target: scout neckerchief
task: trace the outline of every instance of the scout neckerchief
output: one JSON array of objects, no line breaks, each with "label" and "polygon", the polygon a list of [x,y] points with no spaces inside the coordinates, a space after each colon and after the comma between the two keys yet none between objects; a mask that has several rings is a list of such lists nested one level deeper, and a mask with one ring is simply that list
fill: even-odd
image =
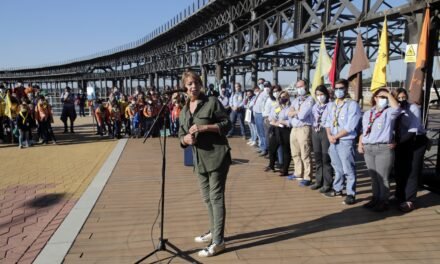
[{"label": "scout neckerchief", "polygon": [[341,111],[346,102],[350,99],[344,97],[342,105],[339,108],[338,104],[340,101],[340,99],[336,99],[334,106],[333,125],[335,128],[339,127],[339,124],[338,119]]},{"label": "scout neckerchief", "polygon": [[321,128],[321,124],[323,112],[324,112],[327,106],[327,103],[323,105],[318,104],[317,109],[318,118],[317,119],[317,125],[315,127],[315,131],[318,132]]},{"label": "scout neckerchief", "polygon": [[26,122],[26,120],[28,116],[28,111],[26,111],[26,116],[23,115],[22,111],[20,111],[19,114],[23,119],[22,123],[25,124]]},{"label": "scout neckerchief", "polygon": [[373,115],[374,109],[371,109],[370,112],[369,122],[365,133],[365,136],[367,136],[371,133],[372,127],[376,119],[380,117],[382,114],[388,107],[385,107],[385,108],[381,110]]}]

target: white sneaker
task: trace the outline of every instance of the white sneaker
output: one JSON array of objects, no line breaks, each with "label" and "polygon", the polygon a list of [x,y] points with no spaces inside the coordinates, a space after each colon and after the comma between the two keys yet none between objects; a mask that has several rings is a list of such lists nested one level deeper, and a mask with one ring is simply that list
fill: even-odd
[{"label": "white sneaker", "polygon": [[194,241],[198,243],[207,243],[211,242],[212,238],[212,234],[210,231],[206,233],[201,235],[194,238]]},{"label": "white sneaker", "polygon": [[256,142],[254,141],[252,142],[250,142],[252,143],[248,145],[252,146],[255,146],[256,144]]},{"label": "white sneaker", "polygon": [[217,245],[218,244],[214,243],[211,244],[207,247],[198,252],[198,256],[201,257],[211,257],[216,255],[221,252],[225,250],[225,244],[223,241],[222,243]]}]

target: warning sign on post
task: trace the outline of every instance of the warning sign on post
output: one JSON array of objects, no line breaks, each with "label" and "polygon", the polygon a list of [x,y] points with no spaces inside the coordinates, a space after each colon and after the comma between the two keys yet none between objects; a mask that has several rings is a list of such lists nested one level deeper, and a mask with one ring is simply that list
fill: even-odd
[{"label": "warning sign on post", "polygon": [[406,46],[405,59],[405,63],[414,63],[416,62],[417,48],[418,44],[409,44]]}]

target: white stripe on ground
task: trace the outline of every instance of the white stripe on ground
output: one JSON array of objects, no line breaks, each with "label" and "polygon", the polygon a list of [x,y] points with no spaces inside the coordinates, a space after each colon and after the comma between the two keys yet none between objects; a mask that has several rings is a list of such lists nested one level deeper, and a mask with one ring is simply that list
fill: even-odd
[{"label": "white stripe on ground", "polygon": [[55,264],[62,263],[65,256],[69,250],[94,206],[108,180],[122,153],[128,140],[126,139],[121,139],[105,162],[96,176],[62,223],[37,257],[33,263],[36,264]]}]

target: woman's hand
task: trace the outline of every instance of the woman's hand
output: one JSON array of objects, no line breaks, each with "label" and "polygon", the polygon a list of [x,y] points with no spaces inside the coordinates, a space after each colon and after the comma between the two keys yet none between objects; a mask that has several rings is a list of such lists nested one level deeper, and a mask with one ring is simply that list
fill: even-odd
[{"label": "woman's hand", "polygon": [[292,118],[293,117],[297,115],[297,112],[292,108],[291,108],[288,113],[288,117]]},{"label": "woman's hand", "polygon": [[364,147],[362,143],[360,144],[358,144],[358,153],[360,154],[364,154]]},{"label": "woman's hand", "polygon": [[189,132],[189,133],[193,135],[193,134],[198,133],[202,133],[207,131],[207,126],[205,125],[198,125],[194,124],[194,125],[190,127]]},{"label": "woman's hand", "polygon": [[327,135],[328,139],[331,144],[336,144],[337,140],[335,136],[331,135]]},{"label": "woman's hand", "polygon": [[194,145],[196,142],[195,136],[191,134],[188,134],[184,136],[183,141],[185,144],[186,145]]},{"label": "woman's hand", "polygon": [[388,148],[392,150],[396,148],[395,147],[397,146],[397,143],[393,142],[389,144],[388,143]]}]

